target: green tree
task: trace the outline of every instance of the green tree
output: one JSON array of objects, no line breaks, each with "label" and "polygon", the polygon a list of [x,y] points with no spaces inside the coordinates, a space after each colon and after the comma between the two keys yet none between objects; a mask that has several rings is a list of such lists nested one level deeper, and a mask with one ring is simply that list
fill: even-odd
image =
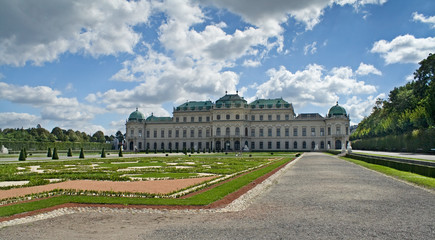
[{"label": "green tree", "polygon": [[24,151],[24,149],[21,149],[18,160],[21,161],[25,161],[26,159]]},{"label": "green tree", "polygon": [[94,133],[92,137],[92,139],[96,142],[104,143],[106,140],[106,139],[103,132],[102,131],[98,131]]},{"label": "green tree", "polygon": [[102,149],[101,158],[105,158],[106,156],[105,149],[104,148]]},{"label": "green tree", "polygon": [[80,159],[84,159],[85,158],[84,155],[84,150],[82,147],[80,153],[79,157]]},{"label": "green tree", "polygon": [[51,148],[48,148],[47,157],[52,157],[52,153]]},{"label": "green tree", "polygon": [[55,160],[59,159],[58,152],[57,153],[57,148],[54,148],[53,153],[52,159]]}]

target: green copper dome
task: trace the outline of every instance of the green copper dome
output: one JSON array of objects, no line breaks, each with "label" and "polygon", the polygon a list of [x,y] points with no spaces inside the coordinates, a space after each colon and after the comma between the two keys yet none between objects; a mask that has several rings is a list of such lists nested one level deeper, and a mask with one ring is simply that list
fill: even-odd
[{"label": "green copper dome", "polygon": [[342,107],[338,105],[338,101],[337,104],[334,106],[330,108],[328,115],[328,117],[337,116],[345,116],[347,115],[346,110]]},{"label": "green copper dome", "polygon": [[129,121],[134,120],[139,120],[137,121],[145,120],[145,118],[144,114],[139,111],[138,110],[136,107],[136,111],[132,112],[129,117],[128,119]]}]

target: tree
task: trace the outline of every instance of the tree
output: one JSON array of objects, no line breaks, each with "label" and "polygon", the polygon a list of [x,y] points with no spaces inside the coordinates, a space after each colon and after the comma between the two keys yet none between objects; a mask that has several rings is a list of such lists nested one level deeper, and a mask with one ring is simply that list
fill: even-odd
[{"label": "tree", "polygon": [[118,140],[120,143],[124,140],[124,136],[121,131],[118,130],[115,135],[115,136]]},{"label": "tree", "polygon": [[105,149],[104,148],[102,149],[101,158],[105,158],[106,156]]},{"label": "tree", "polygon": [[55,160],[59,159],[58,152],[57,153],[57,148],[54,148],[53,153],[52,159]]},{"label": "tree", "polygon": [[98,131],[96,132],[92,135],[92,139],[96,142],[104,143],[106,140],[106,139],[103,132],[102,131]]},{"label": "tree", "polygon": [[62,141],[64,139],[64,135],[62,129],[58,127],[57,127],[53,128],[53,129],[51,133],[55,136],[57,140]]},{"label": "tree", "polygon": [[84,150],[82,147],[80,153],[79,157],[80,159],[84,159],[85,158],[84,155]]},{"label": "tree", "polygon": [[26,159],[24,151],[24,149],[21,149],[18,160],[21,161],[25,161]]},{"label": "tree", "polygon": [[52,155],[51,148],[48,148],[47,157],[52,157]]}]

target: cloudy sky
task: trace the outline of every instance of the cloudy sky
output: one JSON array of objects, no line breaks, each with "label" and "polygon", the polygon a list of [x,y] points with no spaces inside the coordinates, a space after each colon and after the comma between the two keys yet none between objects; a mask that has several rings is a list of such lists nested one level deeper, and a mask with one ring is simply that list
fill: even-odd
[{"label": "cloudy sky", "polygon": [[48,0],[0,0],[0,128],[15,127],[35,127],[38,123],[50,130],[55,126],[92,133],[102,129],[108,136],[119,130],[125,132],[125,120],[137,106],[145,115],[172,116],[172,108],[189,100],[216,100],[225,94],[238,92],[250,102],[258,98],[282,98],[293,103],[296,113],[318,112],[324,115],[336,101],[347,109],[353,124],[360,122],[363,117],[369,115],[377,97],[386,98],[390,90],[411,80],[419,62],[435,51],[435,0],[244,0],[150,0],[146,1],[104,0],[80,0],[70,1]]}]

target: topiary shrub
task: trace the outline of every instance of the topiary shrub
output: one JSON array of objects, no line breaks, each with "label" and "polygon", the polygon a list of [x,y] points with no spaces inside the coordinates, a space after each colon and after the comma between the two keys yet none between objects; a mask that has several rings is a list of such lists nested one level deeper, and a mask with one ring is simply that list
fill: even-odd
[{"label": "topiary shrub", "polygon": [[119,157],[123,157],[123,153],[121,148],[120,147],[118,155]]},{"label": "topiary shrub", "polygon": [[18,160],[21,161],[25,161],[26,159],[24,152],[24,151],[25,150],[21,149]]},{"label": "topiary shrub", "polygon": [[52,157],[52,153],[51,148],[48,148],[47,157]]},{"label": "topiary shrub", "polygon": [[54,148],[53,153],[52,159],[55,160],[59,159],[58,153],[57,152],[57,148]]},{"label": "topiary shrub", "polygon": [[146,148],[146,149],[145,153],[148,154],[149,154],[149,148]]},{"label": "topiary shrub", "polygon": [[26,148],[23,148],[25,158],[27,158],[28,154],[27,153]]},{"label": "topiary shrub", "polygon": [[68,150],[67,157],[72,157],[72,150],[70,147]]},{"label": "topiary shrub", "polygon": [[85,158],[84,155],[84,150],[82,147],[80,153],[79,157],[80,159],[84,159]]},{"label": "topiary shrub", "polygon": [[104,148],[102,149],[101,158],[105,158],[106,156],[105,149]]}]

